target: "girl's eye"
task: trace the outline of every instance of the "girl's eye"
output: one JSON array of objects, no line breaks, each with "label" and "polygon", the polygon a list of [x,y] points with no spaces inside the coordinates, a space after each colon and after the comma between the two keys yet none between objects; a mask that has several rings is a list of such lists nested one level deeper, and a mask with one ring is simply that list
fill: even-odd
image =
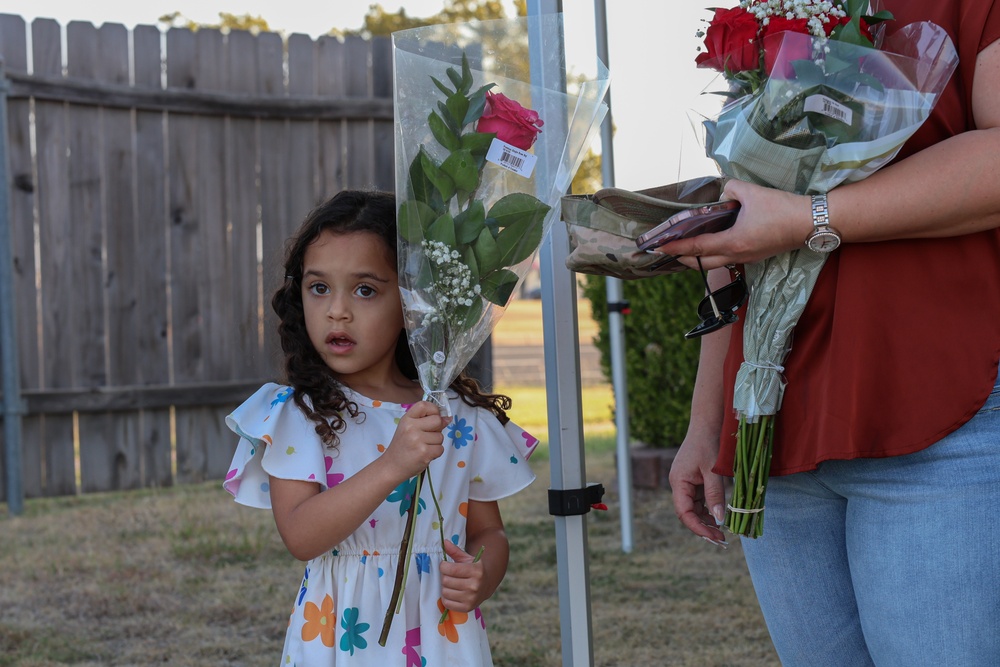
[{"label": "girl's eye", "polygon": [[371,298],[375,296],[376,290],[372,287],[368,285],[362,284],[357,287],[354,293],[363,298]]},{"label": "girl's eye", "polygon": [[329,290],[328,286],[322,283],[315,283],[309,286],[309,291],[314,294],[318,296],[322,296],[328,294]]}]

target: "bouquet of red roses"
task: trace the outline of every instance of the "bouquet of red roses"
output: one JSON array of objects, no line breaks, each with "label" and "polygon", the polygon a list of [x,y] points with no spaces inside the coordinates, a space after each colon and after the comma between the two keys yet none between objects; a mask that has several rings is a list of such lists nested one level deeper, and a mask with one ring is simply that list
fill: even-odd
[{"label": "bouquet of red roses", "polygon": [[[705,148],[725,176],[801,194],[821,195],[843,183],[861,180],[888,163],[927,118],[957,64],[957,53],[944,30],[930,22],[903,26],[883,41],[877,28],[892,17],[888,12],[873,11],[867,0],[745,0],[733,9],[717,9],[704,34],[706,50],[696,58],[697,65],[720,71],[729,82],[728,101],[716,119],[705,122]],[[733,492],[725,525],[734,533],[752,537],[762,535],[764,500],[773,444],[774,423],[785,387],[782,364],[789,351],[791,336],[831,247],[817,247],[819,251],[802,248],[745,267],[751,294],[744,329],[744,360],[735,380],[734,407],[739,418]]]}]

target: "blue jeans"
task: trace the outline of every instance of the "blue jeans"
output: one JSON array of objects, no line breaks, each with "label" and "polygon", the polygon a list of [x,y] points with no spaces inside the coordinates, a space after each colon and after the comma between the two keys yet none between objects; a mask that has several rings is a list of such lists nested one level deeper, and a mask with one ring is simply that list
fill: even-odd
[{"label": "blue jeans", "polygon": [[901,457],[823,462],[816,471],[771,478],[767,489],[764,535],[741,541],[757,596],[775,647],[784,667],[950,667],[1000,667],[1000,382],[984,406],[964,427],[922,451]]}]

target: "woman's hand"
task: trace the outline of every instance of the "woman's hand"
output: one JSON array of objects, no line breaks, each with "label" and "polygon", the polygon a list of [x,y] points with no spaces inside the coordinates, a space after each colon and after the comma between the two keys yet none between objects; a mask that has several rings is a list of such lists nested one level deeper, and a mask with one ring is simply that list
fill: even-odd
[{"label": "woman's hand", "polygon": [[401,418],[388,448],[383,456],[386,464],[392,466],[395,476],[402,480],[409,479],[426,469],[430,462],[444,454],[443,439],[443,430],[451,418],[442,418],[438,407],[427,401],[421,401],[414,404]]},{"label": "woman's hand", "polygon": [[700,257],[704,268],[709,269],[732,264],[756,262],[790,250],[802,248],[812,228],[810,197],[781,191],[731,179],[724,187],[722,198],[739,201],[742,206],[734,225],[727,230],[712,234],[703,234],[663,245],[657,251],[670,255],[680,255],[680,262],[691,268],[698,268],[695,258]]},{"label": "woman's hand", "polygon": [[718,438],[694,436],[689,432],[682,444],[673,462],[669,475],[675,512],[680,520],[689,530],[705,539],[721,546],[726,546],[726,537],[719,527],[723,522],[725,514],[725,492],[722,477],[712,472],[719,450]]}]

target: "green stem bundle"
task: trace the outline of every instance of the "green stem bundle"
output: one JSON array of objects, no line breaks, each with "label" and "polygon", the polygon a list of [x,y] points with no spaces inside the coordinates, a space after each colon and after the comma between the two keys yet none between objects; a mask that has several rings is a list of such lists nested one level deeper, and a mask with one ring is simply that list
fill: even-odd
[{"label": "green stem bundle", "polygon": [[774,427],[775,415],[765,415],[752,422],[748,421],[745,415],[740,417],[734,461],[734,486],[732,496],[726,517],[725,525],[733,534],[754,538],[760,537],[763,533],[763,514],[766,489],[770,468],[773,449]]}]

